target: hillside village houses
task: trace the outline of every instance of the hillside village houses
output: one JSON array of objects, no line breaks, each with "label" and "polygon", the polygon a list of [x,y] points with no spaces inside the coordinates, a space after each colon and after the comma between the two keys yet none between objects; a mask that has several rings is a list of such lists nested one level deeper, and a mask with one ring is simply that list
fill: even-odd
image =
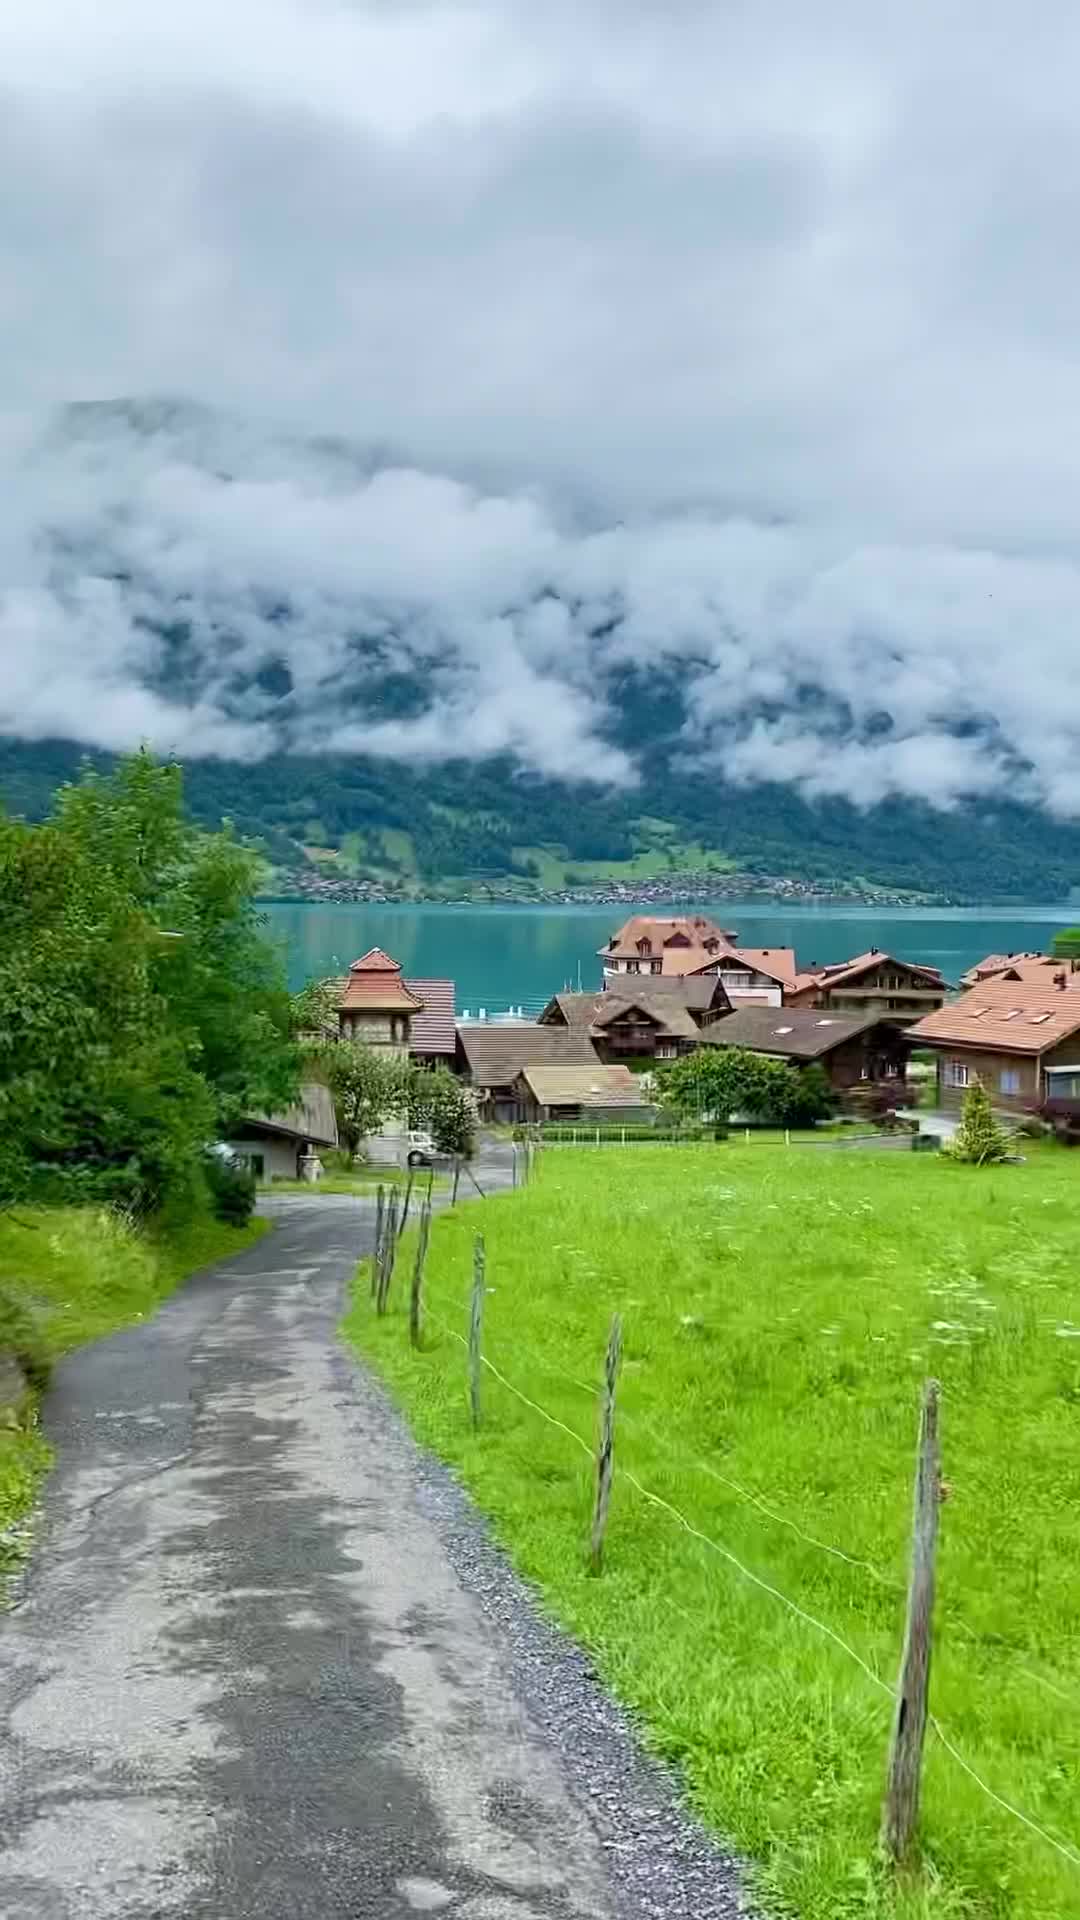
[{"label": "hillside village houses", "polygon": [[796,975],[785,992],[785,1005],[829,1009],[850,1013],[874,1013],[899,1025],[911,1024],[943,1005],[949,988],[938,968],[899,960],[874,948],[851,960],[822,967],[812,967]]},{"label": "hillside village houses", "polygon": [[722,929],[702,915],[661,918],[639,915],[631,917],[600,952],[606,988],[625,977],[689,977],[705,975],[720,976],[732,1005],[744,1002],[781,1005],[785,988],[796,976],[795,954],[791,948],[753,949],[736,945],[737,934]]},{"label": "hillside village houses", "polygon": [[907,1030],[912,1045],[933,1050],[938,1058],[938,1101],[943,1108],[960,1107],[967,1089],[978,1080],[984,1085],[994,1105],[1014,1112],[1042,1108],[1050,1118],[1068,1119],[1080,1115],[1080,971],[1065,962],[1027,955],[1023,966],[1013,964],[1000,974],[990,976]]},{"label": "hillside village houses", "polygon": [[[942,1007],[948,988],[939,971],[874,950],[841,964],[799,971],[792,948],[752,948],[702,914],[651,916],[636,914],[600,950],[603,983],[593,992],[555,992],[536,1018],[457,1018],[454,981],[444,978],[407,979],[399,962],[377,947],[353,962],[346,975],[327,982],[331,1029],[340,1037],[432,1065],[443,1063],[474,1088],[480,1119],[503,1125],[554,1114],[561,1118],[641,1114],[646,1108],[640,1077],[628,1076],[627,1067],[672,1061],[702,1045],[739,1046],[798,1064],[819,1062],[838,1091],[867,1080],[902,1084],[910,1048],[902,1029]],[[403,1145],[404,1121],[381,1143],[392,1155]]]}]

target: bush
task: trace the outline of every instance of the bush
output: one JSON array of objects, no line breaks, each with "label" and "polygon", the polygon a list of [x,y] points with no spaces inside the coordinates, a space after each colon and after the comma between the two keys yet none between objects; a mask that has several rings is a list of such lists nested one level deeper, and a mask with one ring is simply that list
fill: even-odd
[{"label": "bush", "polygon": [[0,1354],[9,1353],[13,1356],[29,1386],[42,1391],[48,1383],[50,1364],[43,1332],[32,1312],[6,1287],[0,1286]]},{"label": "bush", "polygon": [[994,1116],[986,1090],[977,1079],[965,1095],[960,1128],[944,1151],[949,1158],[969,1164],[981,1165],[999,1163],[1008,1159],[1011,1151],[1009,1136]]},{"label": "bush", "polygon": [[206,1181],[215,1217],[223,1222],[238,1227],[245,1225],[253,1212],[256,1195],[256,1182],[253,1174],[230,1158],[217,1154],[207,1154],[205,1163]]}]

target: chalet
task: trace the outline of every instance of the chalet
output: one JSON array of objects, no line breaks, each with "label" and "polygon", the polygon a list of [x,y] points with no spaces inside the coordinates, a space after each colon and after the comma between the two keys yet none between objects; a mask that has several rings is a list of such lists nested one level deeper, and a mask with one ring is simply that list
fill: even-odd
[{"label": "chalet", "polygon": [[850,960],[825,967],[813,967],[797,975],[784,994],[786,1006],[825,1009],[847,1013],[874,1014],[894,1024],[909,1024],[943,1005],[949,986],[937,968],[905,962],[874,948]]},{"label": "chalet", "polygon": [[981,1081],[996,1106],[1021,1112],[1047,1106],[1052,1117],[1080,1114],[1080,973],[1059,962],[1049,974],[1044,971],[1034,978],[1016,972],[988,979],[907,1030],[911,1044],[932,1049],[938,1057],[938,1099],[943,1107],[959,1107],[968,1086]]},{"label": "chalet", "polygon": [[671,1060],[695,1049],[716,1020],[730,1012],[730,1003],[721,982],[713,976],[692,982],[678,979],[614,985],[599,994],[567,993],[554,996],[538,1018],[544,1028],[587,1033],[601,1061],[612,1062],[634,1058]]},{"label": "chalet", "polygon": [[814,1064],[821,1065],[832,1087],[839,1093],[863,1083],[903,1083],[910,1050],[907,1034],[897,1024],[873,1014],[836,1014],[786,1006],[780,1009],[751,1006],[737,1009],[710,1033],[710,1044],[717,1047],[737,1047],[799,1066]]},{"label": "chalet", "polygon": [[401,965],[376,947],[352,964],[347,975],[324,983],[334,1023],[329,1030],[332,1035],[412,1058],[421,1064],[454,1066],[456,1047],[455,983],[448,979],[403,979]]},{"label": "chalet", "polygon": [[1060,960],[1041,952],[1017,952],[1006,954],[990,954],[961,976],[960,985],[965,988],[975,987],[992,978],[1046,980],[1064,967],[1067,971],[1080,969],[1080,963]]},{"label": "chalet", "polygon": [[649,1124],[654,1112],[643,1095],[639,1081],[625,1065],[535,1065],[522,1070],[515,1091],[521,1121],[530,1125],[551,1122],[600,1125],[609,1122],[625,1124]]},{"label": "chalet", "polygon": [[405,1059],[409,1054],[412,1020],[422,1011],[423,1001],[404,984],[400,965],[380,949],[374,948],[353,963],[341,987],[337,1007],[339,1036]]},{"label": "chalet", "polygon": [[259,1180],[300,1177],[301,1162],[314,1150],[334,1148],[339,1143],[333,1100],[327,1086],[314,1082],[301,1087],[299,1102],[294,1106],[275,1115],[257,1114],[245,1116],[227,1144],[234,1157]]},{"label": "chalet", "polygon": [[561,1030],[529,1022],[460,1022],[457,1027],[456,1071],[474,1089],[481,1118],[499,1123],[517,1123],[525,1119],[528,1099],[520,1084],[522,1073],[534,1067],[600,1068],[602,1062],[586,1031],[581,1029]]},{"label": "chalet", "polygon": [[730,1000],[780,1005],[785,997],[785,987],[795,976],[795,958],[792,948],[754,949],[736,945],[737,935],[700,915],[663,918],[639,915],[628,920],[599,953],[603,966],[605,987],[624,982],[624,975],[653,978],[708,976],[720,976]]}]

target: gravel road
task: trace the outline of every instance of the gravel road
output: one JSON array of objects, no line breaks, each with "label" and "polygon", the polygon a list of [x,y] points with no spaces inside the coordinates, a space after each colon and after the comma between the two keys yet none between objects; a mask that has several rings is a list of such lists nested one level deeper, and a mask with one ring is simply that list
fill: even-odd
[{"label": "gravel road", "polygon": [[194,1279],[151,1320],[75,1355],[60,1368],[45,1414],[60,1460],[47,1489],[36,1550],[0,1628],[0,1911],[10,1920],[134,1920],[176,1914],[198,1920],[324,1920],[443,1913],[455,1920],[657,1920],[658,1916],[717,1920],[740,1911],[736,1869],[680,1811],[666,1778],[645,1761],[576,1649],[543,1622],[449,1475],[417,1449],[378,1385],[343,1349],[335,1333],[349,1276],[373,1229],[369,1203],[298,1198],[278,1205],[275,1231],[250,1251]]}]

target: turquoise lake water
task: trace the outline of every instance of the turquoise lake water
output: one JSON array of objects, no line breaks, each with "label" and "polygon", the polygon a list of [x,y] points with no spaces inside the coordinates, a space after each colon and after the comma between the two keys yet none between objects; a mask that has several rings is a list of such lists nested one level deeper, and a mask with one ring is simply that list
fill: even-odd
[{"label": "turquoise lake water", "polygon": [[[601,975],[597,951],[629,914],[630,907],[458,907],[415,905],[296,904],[267,907],[268,927],[286,948],[291,986],[341,969],[376,944],[402,963],[406,976],[450,976],[456,981],[458,1010],[499,1012],[515,1004],[534,1014],[553,993],[569,985],[599,988]],[[740,904],[729,901],[701,908],[752,946],[794,945],[800,964],[830,963],[875,946],[901,957],[937,965],[951,982],[987,952],[1043,949],[1057,926],[1076,924],[1077,907],[876,910],[857,906]]]}]

